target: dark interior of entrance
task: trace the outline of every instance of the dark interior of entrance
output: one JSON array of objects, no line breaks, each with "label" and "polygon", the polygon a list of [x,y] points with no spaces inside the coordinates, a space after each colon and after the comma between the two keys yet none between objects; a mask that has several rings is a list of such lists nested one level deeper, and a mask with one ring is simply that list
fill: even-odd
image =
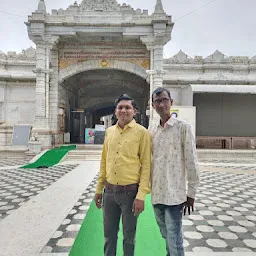
[{"label": "dark interior of entrance", "polygon": [[146,115],[146,110],[148,106],[149,94],[149,86],[146,80],[134,74],[125,71],[109,69],[100,69],[80,73],[73,76],[63,82],[62,88],[67,91],[70,113],[67,117],[68,126],[67,125],[71,138],[71,143],[85,143],[85,128],[93,128],[98,124],[102,124],[102,117],[107,117],[111,124],[115,122],[115,117],[113,116],[115,107],[114,102],[121,94],[127,94],[133,98],[137,105],[137,111],[138,113],[135,118],[137,122],[147,127],[148,125],[148,118]]}]

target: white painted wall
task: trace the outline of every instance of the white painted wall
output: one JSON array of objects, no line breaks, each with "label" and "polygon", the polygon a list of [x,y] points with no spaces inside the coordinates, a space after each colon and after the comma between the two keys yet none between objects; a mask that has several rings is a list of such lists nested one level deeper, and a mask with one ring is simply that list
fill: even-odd
[{"label": "white painted wall", "polygon": [[187,86],[182,88],[181,91],[181,105],[184,106],[193,106],[193,92],[190,85]]},{"label": "white painted wall", "polygon": [[10,125],[15,124],[32,124],[34,123],[35,113],[35,87],[30,85],[26,86],[14,86],[12,85],[8,86],[8,84],[5,90],[5,98],[3,103],[4,107],[3,105],[2,115],[5,123]]},{"label": "white painted wall", "polygon": [[178,111],[178,118],[185,121],[189,124],[191,125],[192,131],[195,138],[196,130],[196,107],[184,106],[172,106],[172,109],[177,109]]}]

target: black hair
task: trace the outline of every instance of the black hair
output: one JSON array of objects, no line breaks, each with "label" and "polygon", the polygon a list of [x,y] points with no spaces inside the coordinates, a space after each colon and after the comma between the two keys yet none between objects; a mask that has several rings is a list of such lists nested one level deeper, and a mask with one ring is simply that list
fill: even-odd
[{"label": "black hair", "polygon": [[123,94],[119,96],[120,97],[116,99],[115,102],[115,106],[117,106],[120,101],[124,100],[131,101],[133,107],[136,108],[136,104],[134,100],[129,96],[127,94]]},{"label": "black hair", "polygon": [[166,92],[171,100],[171,95],[170,91],[166,88],[162,87],[159,87],[155,89],[152,94],[152,101],[153,103],[153,99],[154,95],[158,96],[160,94],[164,92]]}]

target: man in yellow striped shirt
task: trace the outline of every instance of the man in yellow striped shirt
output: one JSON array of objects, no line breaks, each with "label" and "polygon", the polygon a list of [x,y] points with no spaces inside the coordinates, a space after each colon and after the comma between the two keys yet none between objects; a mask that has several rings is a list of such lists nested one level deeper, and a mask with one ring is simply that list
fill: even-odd
[{"label": "man in yellow striped shirt", "polygon": [[144,202],[146,194],[150,192],[150,178],[151,156],[151,142],[149,132],[142,126],[136,123],[133,118],[136,114],[136,106],[134,100],[125,94],[117,98],[116,105],[115,114],[118,120],[117,124],[107,129],[102,153],[100,173],[95,197],[95,203],[98,208],[103,208],[105,245],[104,246],[104,256],[116,256],[117,241],[120,218],[122,215],[123,231],[124,238],[123,245],[124,256],[133,256],[134,254],[137,219],[138,215],[144,210]]}]

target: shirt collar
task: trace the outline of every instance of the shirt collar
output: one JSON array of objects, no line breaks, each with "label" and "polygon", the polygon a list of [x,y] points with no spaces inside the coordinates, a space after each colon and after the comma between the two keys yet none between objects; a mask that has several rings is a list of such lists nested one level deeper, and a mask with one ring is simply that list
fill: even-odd
[{"label": "shirt collar", "polygon": [[[130,127],[131,128],[135,126],[136,122],[133,118],[133,120],[131,122],[126,125],[125,124],[124,130],[126,127]],[[118,124],[118,121],[116,124],[116,127],[120,128]]]},{"label": "shirt collar", "polygon": [[[166,125],[173,126],[174,126],[176,120],[174,119],[176,118],[170,117],[167,122],[166,122],[164,127],[166,127]],[[160,120],[159,122],[159,126],[162,127],[160,123]]]}]

